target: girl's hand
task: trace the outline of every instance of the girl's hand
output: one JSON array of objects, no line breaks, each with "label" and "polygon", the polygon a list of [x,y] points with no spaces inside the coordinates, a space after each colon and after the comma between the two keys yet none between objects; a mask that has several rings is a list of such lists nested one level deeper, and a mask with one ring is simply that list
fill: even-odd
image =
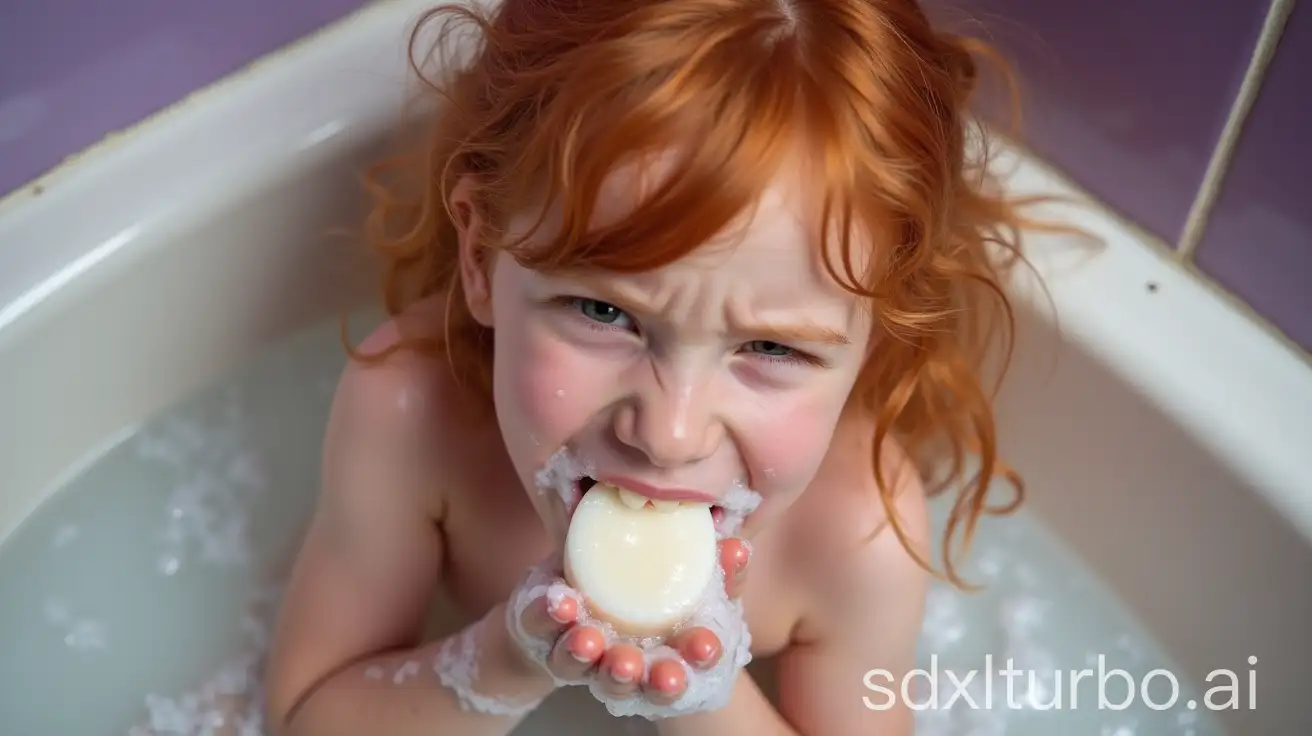
[{"label": "girl's hand", "polygon": [[[519,639],[528,638],[524,648],[529,658],[542,664],[559,680],[595,685],[607,696],[620,699],[639,693],[652,705],[662,706],[674,703],[687,692],[687,667],[694,671],[706,671],[716,666],[724,655],[725,643],[721,637],[727,634],[737,641],[740,632],[716,632],[705,626],[695,626],[677,634],[651,655],[652,663],[647,668],[643,651],[630,643],[616,642],[608,646],[603,632],[597,627],[579,623],[582,596],[558,579],[549,582],[539,579],[534,589],[543,589],[521,613]],[[750,549],[741,539],[727,539],[720,542],[720,562],[725,574],[727,596],[732,600],[739,596],[746,578]]]}]

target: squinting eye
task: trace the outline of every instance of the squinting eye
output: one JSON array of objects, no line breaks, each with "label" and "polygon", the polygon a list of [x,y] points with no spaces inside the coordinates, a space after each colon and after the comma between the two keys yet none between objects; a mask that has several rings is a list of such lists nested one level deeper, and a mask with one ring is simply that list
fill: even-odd
[{"label": "squinting eye", "polygon": [[612,325],[621,320],[627,318],[626,314],[614,305],[594,299],[580,298],[576,303],[579,310],[588,318],[603,324]]},{"label": "squinting eye", "polygon": [[749,351],[772,356],[785,357],[793,354],[793,349],[785,345],[776,342],[768,341],[755,341],[748,343],[747,347]]}]

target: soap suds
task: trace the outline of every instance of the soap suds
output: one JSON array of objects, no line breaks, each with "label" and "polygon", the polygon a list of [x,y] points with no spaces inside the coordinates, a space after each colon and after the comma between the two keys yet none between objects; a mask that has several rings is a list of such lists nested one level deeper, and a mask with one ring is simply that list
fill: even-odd
[{"label": "soap suds", "polygon": [[[1073,603],[1062,598],[1062,581],[1008,547],[1023,543],[1015,535],[999,534],[1000,543],[979,544],[972,555],[973,571],[966,576],[989,586],[981,593],[966,594],[938,582],[929,591],[916,665],[927,671],[936,664],[938,706],[916,711],[916,733],[922,736],[1001,736],[1021,732],[1059,732],[1074,717],[1071,701],[1071,670],[1089,669],[1096,673],[1101,655],[1107,667],[1132,669],[1146,660],[1143,642],[1127,632],[1090,644],[1092,648],[1067,652],[1062,643]],[[1198,736],[1197,713],[1181,713],[1169,721],[1148,723],[1135,706],[1130,712],[1104,712],[1086,726],[1099,736],[1135,736],[1144,733]],[[1096,709],[1096,678],[1086,678],[1078,683],[1079,710]],[[931,694],[929,677],[916,677],[912,693],[917,703],[925,703]],[[975,673],[965,688],[971,700],[961,696],[949,704],[947,700],[956,694],[957,686],[951,675],[961,678],[968,673]],[[1008,703],[1008,678],[999,672],[1007,668],[1008,659],[1019,674],[1011,679],[1013,703]],[[984,671],[985,655],[991,656],[992,672]],[[1121,697],[1112,685],[1111,700]],[[994,699],[988,708],[988,693]]]},{"label": "soap suds", "polygon": [[407,661],[399,667],[393,676],[392,682],[397,685],[404,684],[406,681],[417,677],[420,671],[420,664],[415,661]]},{"label": "soap suds", "polygon": [[108,631],[104,623],[95,619],[75,616],[68,606],[61,601],[50,600],[43,605],[43,618],[48,625],[62,633],[62,640],[65,646],[75,651],[105,650],[108,646]]},{"label": "soap suds", "polygon": [[196,559],[222,568],[249,564],[248,508],[253,497],[266,491],[268,482],[260,449],[248,441],[249,424],[234,396],[223,404],[223,413],[217,420],[204,422],[175,417],[139,434],[135,441],[139,457],[162,466],[171,478],[169,492],[165,502],[165,527],[161,537],[163,548],[157,560],[157,570],[163,576],[175,576],[189,562]]},{"label": "soap suds", "polygon": [[440,649],[433,663],[433,670],[444,687],[456,694],[462,710],[493,716],[505,715],[520,716],[532,711],[540,704],[541,700],[523,701],[499,694],[486,692],[480,685],[479,640],[490,619],[486,616],[462,631],[449,637]]},{"label": "soap suds", "polygon": [[146,728],[134,732],[153,736],[212,736],[220,726],[229,727],[232,736],[265,736],[262,680],[266,654],[270,643],[276,612],[281,600],[281,589],[272,586],[254,591],[251,609],[242,619],[243,645],[239,652],[218,669],[200,689],[174,697],[150,693],[144,699],[148,719]]},{"label": "soap suds", "polygon": [[724,510],[724,516],[719,525],[719,530],[722,537],[728,537],[737,534],[746,518],[759,507],[762,500],[762,496],[738,481],[723,495],[718,504]]},{"label": "soap suds", "polygon": [[540,494],[555,493],[561,498],[567,511],[571,511],[577,503],[577,483],[580,479],[595,474],[595,465],[579,458],[567,448],[562,447],[553,454],[535,475],[535,491]]}]

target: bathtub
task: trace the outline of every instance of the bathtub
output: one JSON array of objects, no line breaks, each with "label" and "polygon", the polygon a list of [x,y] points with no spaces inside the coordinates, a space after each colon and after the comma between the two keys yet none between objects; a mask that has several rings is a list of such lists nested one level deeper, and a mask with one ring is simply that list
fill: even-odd
[{"label": "bathtub", "polygon": [[[300,331],[376,298],[373,268],[347,240],[324,234],[358,221],[361,205],[355,174],[384,148],[407,89],[402,41],[422,2],[378,3],[97,146],[0,202],[0,541],[13,536],[58,488],[139,424],[229,374]],[[1094,250],[1067,235],[1030,238],[1046,293],[1024,278],[1015,285],[1021,320],[1021,344],[999,405],[1004,450],[1029,481],[1029,512],[1152,634],[1184,678],[1206,687],[1208,674],[1223,667],[1241,674],[1242,706],[1216,714],[1229,733],[1312,734],[1312,713],[1302,689],[1312,674],[1312,437],[1312,368],[1112,215],[1091,204],[1043,164],[1014,149],[1003,163],[1015,192],[1067,195],[1078,201],[1059,212],[1101,242]]]}]

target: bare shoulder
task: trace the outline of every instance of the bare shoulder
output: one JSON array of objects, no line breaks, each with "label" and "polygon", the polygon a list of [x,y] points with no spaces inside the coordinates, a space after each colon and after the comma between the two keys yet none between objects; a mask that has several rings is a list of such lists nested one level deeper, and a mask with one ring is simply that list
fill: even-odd
[{"label": "bare shoulder", "polygon": [[803,521],[807,528],[797,532],[812,538],[808,544],[820,554],[807,561],[811,620],[819,626],[837,625],[851,616],[868,622],[870,616],[898,607],[909,607],[905,619],[916,618],[931,576],[915,559],[928,560],[930,552],[927,500],[922,477],[898,441],[888,438],[878,447],[888,500],[883,497],[873,469],[873,429],[859,425],[843,427],[817,478]]},{"label": "bare shoulder", "polygon": [[334,398],[334,417],[350,423],[366,423],[370,430],[405,433],[424,428],[436,416],[440,415],[434,402],[440,402],[449,392],[444,390],[446,382],[438,358],[407,348],[403,343],[407,323],[422,320],[425,313],[416,310],[388,320],[377,327],[356,346],[356,351],[363,357],[350,360],[341,375]]},{"label": "bare shoulder", "polygon": [[[335,394],[324,446],[325,471],[343,472],[344,467],[369,458],[425,467],[413,467],[414,472],[439,469],[459,451],[452,446],[463,433],[452,431],[469,412],[442,358],[405,346],[404,338],[415,333],[406,325],[436,318],[422,305],[380,325],[361,341],[356,350],[363,357],[351,360],[341,374]],[[345,488],[360,487],[356,484],[339,485]],[[434,499],[415,499],[425,504]]]},{"label": "bare shoulder", "polygon": [[[351,360],[340,377],[323,443],[321,493],[288,582],[267,674],[270,710],[280,722],[286,722],[327,674],[371,654],[407,645],[420,636],[431,595],[441,576],[443,546],[437,524],[445,507],[438,482],[450,456],[448,438],[460,434],[449,430],[450,391],[444,383],[441,359],[406,349],[395,351],[378,360]],[[358,346],[363,355],[378,354],[396,346],[405,334],[402,321],[422,316],[408,315],[380,326]]]}]

